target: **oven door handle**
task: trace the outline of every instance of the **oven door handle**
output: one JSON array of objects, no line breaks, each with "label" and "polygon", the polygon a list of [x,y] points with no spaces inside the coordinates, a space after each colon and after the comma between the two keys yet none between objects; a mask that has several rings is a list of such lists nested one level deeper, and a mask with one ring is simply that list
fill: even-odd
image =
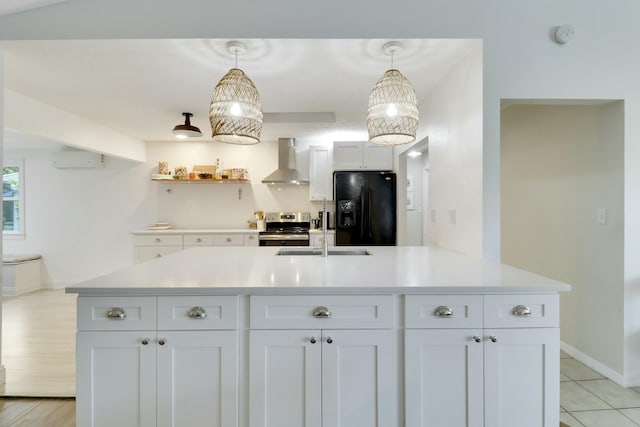
[{"label": "oven door handle", "polygon": [[283,234],[279,235],[261,235],[259,236],[259,240],[269,241],[282,240],[309,240],[309,236],[307,235],[292,235]]}]

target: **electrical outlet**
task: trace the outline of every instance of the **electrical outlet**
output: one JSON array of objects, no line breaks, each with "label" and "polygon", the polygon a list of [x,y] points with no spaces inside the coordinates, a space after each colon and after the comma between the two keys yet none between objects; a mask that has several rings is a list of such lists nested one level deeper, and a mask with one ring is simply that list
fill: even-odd
[{"label": "electrical outlet", "polygon": [[598,208],[597,211],[597,223],[600,224],[606,224],[607,222],[607,215],[606,208]]},{"label": "electrical outlet", "polygon": [[448,211],[448,215],[449,223],[452,224],[456,224],[457,220],[457,218],[456,209],[449,209]]}]

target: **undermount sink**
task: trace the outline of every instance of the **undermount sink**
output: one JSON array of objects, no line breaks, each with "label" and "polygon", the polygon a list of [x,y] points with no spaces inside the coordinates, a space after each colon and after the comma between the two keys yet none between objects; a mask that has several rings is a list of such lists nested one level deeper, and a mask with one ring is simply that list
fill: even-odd
[{"label": "undermount sink", "polygon": [[[322,249],[318,248],[284,248],[277,251],[276,255],[281,256],[311,255],[319,256],[322,255]],[[348,249],[346,248],[342,249],[333,248],[329,248],[328,253],[329,256],[345,256],[358,256],[371,255],[371,252],[365,249]]]}]

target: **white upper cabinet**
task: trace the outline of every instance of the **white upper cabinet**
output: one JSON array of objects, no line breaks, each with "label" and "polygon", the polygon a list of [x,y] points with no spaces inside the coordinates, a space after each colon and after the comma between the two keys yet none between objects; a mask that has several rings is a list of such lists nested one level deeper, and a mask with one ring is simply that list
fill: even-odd
[{"label": "white upper cabinet", "polygon": [[393,148],[388,146],[377,146],[365,141],[334,141],[333,166],[333,170],[393,170]]},{"label": "white upper cabinet", "polygon": [[328,201],[333,199],[332,180],[332,155],[330,147],[324,146],[311,146],[309,150],[310,155],[309,164],[309,175],[310,179],[309,188],[310,201],[322,201],[325,197]]}]

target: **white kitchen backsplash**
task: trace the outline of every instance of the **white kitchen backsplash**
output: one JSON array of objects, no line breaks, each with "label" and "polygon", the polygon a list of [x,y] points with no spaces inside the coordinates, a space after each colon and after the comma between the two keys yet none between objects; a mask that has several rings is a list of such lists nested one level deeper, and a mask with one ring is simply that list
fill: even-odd
[{"label": "white kitchen backsplash", "polygon": [[[262,185],[261,180],[277,168],[277,141],[266,141],[256,145],[244,146],[197,141],[179,142],[156,142],[147,144],[147,165],[149,169],[149,175],[156,172],[159,161],[168,161],[170,170],[180,166],[185,166],[190,170],[197,164],[214,164],[219,157],[223,168],[247,168],[250,182],[246,184],[230,183],[173,183],[153,182],[151,187],[156,203],[156,218],[151,218],[151,222],[167,222],[176,228],[248,228],[247,221],[252,219],[254,211],[276,211],[285,210],[308,211],[315,217],[323,204],[309,201],[309,185]],[[308,173],[308,144],[298,143],[297,157],[298,169],[307,176]]]}]

